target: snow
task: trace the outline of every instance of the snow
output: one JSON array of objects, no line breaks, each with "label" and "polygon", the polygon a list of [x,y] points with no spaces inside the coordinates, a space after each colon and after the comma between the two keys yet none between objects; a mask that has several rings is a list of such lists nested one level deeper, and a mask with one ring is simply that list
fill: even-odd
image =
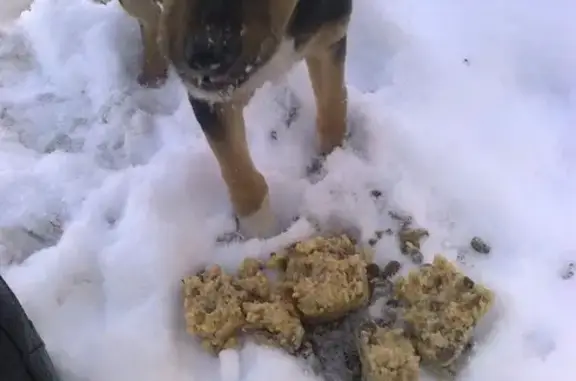
[{"label": "snow", "polygon": [[[495,290],[499,298],[495,320],[482,337],[469,367],[461,375],[461,380],[572,380],[576,309],[572,304],[576,283],[560,276],[570,261],[576,261],[576,176],[576,29],[572,23],[576,4],[567,0],[437,0],[431,3],[414,0],[355,0],[347,72],[350,96],[351,143],[329,156],[323,177],[308,177],[305,170],[314,155],[314,110],[312,94],[304,66],[299,64],[286,78],[261,89],[245,112],[253,158],[270,182],[272,206],[286,225],[296,215],[307,216],[325,226],[339,225],[356,229],[366,241],[375,230],[391,225],[387,210],[401,208],[432,232],[423,247],[427,261],[440,251],[454,260],[473,235],[480,235],[494,247],[489,255],[467,254],[460,268]],[[38,0],[0,35],[0,271],[22,301],[66,381],[234,380],[238,371],[241,380],[314,380],[296,361],[281,352],[251,344],[238,354],[226,353],[222,368],[185,333],[179,296],[180,278],[211,262],[233,269],[246,255],[262,255],[311,233],[313,226],[302,219],[283,234],[266,241],[253,240],[222,245],[215,242],[218,236],[234,228],[226,193],[216,163],[184,97],[184,88],[173,75],[166,86],[155,91],[139,89],[135,82],[140,51],[137,24],[123,13],[116,0],[104,5],[85,0]],[[0,6],[1,22],[14,17],[27,5],[19,0],[4,0]],[[377,247],[377,260],[402,259],[390,241],[383,240]],[[379,188],[384,195],[375,203],[369,192]]]}]

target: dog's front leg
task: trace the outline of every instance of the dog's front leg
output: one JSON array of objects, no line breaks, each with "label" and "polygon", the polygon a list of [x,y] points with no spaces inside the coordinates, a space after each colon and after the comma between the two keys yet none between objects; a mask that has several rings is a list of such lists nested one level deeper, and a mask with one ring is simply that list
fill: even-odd
[{"label": "dog's front leg", "polygon": [[347,123],[347,93],[345,82],[346,36],[334,44],[307,57],[306,62],[316,101],[317,111],[317,119],[316,124],[320,153],[328,154],[336,147],[342,145],[345,136]]},{"label": "dog's front leg", "polygon": [[197,119],[219,164],[222,176],[226,184],[234,211],[238,219],[241,233],[248,237],[267,238],[277,233],[277,222],[271,210],[268,193],[268,186],[264,177],[255,167],[250,154],[246,139],[242,105],[233,103],[221,103],[212,105],[200,100],[189,98]]},{"label": "dog's front leg", "polygon": [[119,0],[123,8],[133,17],[138,21],[140,27],[140,31],[143,48],[143,59],[141,71],[138,77],[138,81],[142,86],[153,87],[157,87],[163,84],[167,76],[168,68],[168,61],[163,53],[158,40],[160,25],[161,7],[153,0]]}]

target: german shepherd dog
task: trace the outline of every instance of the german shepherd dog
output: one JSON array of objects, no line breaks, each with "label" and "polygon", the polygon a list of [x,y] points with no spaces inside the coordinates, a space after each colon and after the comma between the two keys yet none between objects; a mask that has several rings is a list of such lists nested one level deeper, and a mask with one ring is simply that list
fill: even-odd
[{"label": "german shepherd dog", "polygon": [[344,78],[348,25],[352,10],[352,0],[119,0],[124,10],[139,22],[143,47],[142,69],[138,79],[141,85],[156,87],[164,83],[170,63],[186,86],[193,111],[219,164],[241,232],[244,236],[265,238],[278,233],[277,221],[270,207],[267,182],[252,161],[246,138],[243,110],[256,90],[267,81],[283,74],[303,59],[306,63],[315,98],[317,112],[316,125],[319,154],[325,155],[343,143],[347,122],[347,94]]}]

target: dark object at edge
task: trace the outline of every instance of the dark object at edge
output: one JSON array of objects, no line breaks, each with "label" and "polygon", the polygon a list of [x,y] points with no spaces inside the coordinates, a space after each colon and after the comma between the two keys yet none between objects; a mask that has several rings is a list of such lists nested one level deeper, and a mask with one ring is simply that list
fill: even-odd
[{"label": "dark object at edge", "polygon": [[5,381],[60,381],[57,373],[41,338],[16,297],[4,280],[0,275],[0,380]]}]

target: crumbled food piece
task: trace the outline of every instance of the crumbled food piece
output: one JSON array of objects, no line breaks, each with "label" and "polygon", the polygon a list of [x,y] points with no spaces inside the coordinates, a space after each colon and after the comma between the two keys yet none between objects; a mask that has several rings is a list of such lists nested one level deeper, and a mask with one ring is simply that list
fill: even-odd
[{"label": "crumbled food piece", "polygon": [[425,237],[429,237],[429,232],[425,229],[404,229],[399,233],[401,242],[404,245],[410,243],[416,248],[420,249],[420,240]]},{"label": "crumbled food piece", "polygon": [[298,309],[302,314],[304,319],[310,322],[319,322],[336,319],[367,304],[369,296],[369,289],[366,268],[366,262],[361,254],[357,252],[353,243],[345,236],[329,238],[316,238],[296,244],[288,255],[288,262],[285,277],[285,284],[294,291],[292,295]]},{"label": "crumbled food piece", "polygon": [[401,278],[396,282],[395,293],[403,305],[403,318],[412,338],[418,354],[427,363],[444,367],[448,366],[456,360],[472,337],[473,329],[481,318],[486,314],[493,304],[494,297],[492,292],[463,274],[449,261],[444,256],[437,255],[431,265],[422,266],[419,270],[409,273],[406,278]]},{"label": "crumbled food piece", "polygon": [[264,344],[281,347],[291,353],[295,353],[301,346],[304,334],[304,329],[298,316],[297,312],[291,303],[279,299],[273,302],[258,303],[252,302],[243,303],[243,308],[246,313],[246,320],[248,324],[244,330],[248,332],[254,332],[256,339]]},{"label": "crumbled food piece", "polygon": [[261,263],[261,262],[256,259],[252,258],[245,258],[240,267],[238,274],[241,278],[245,278],[257,275],[263,267]]},{"label": "crumbled food piece", "polygon": [[479,237],[473,237],[470,243],[470,246],[477,252],[483,254],[489,254],[491,250],[491,246]]},{"label": "crumbled food piece", "polygon": [[294,250],[288,254],[292,255],[297,254],[307,255],[317,252],[325,252],[340,258],[356,254],[355,242],[351,238],[345,235],[334,237],[317,237],[307,240],[298,242],[289,248]]},{"label": "crumbled food piece", "polygon": [[430,235],[426,229],[418,229],[402,228],[399,233],[400,248],[402,253],[410,257],[414,263],[420,264],[423,260],[423,255],[420,250],[421,250],[421,239]]},{"label": "crumbled food piece", "polygon": [[266,343],[284,348],[293,352],[301,345],[304,330],[292,300],[286,297],[287,292],[282,284],[273,284],[262,271],[262,264],[257,260],[248,258],[244,260],[236,278],[226,274],[217,266],[198,275],[184,279],[184,305],[188,332],[197,335],[203,339],[202,345],[209,353],[216,354],[223,349],[238,346],[238,336],[243,331],[251,332],[258,338],[267,338]]},{"label": "crumbled food piece", "polygon": [[266,264],[267,269],[277,270],[285,273],[287,265],[287,261],[286,257],[277,253],[272,253]]},{"label": "crumbled food piece", "polygon": [[358,348],[362,365],[362,379],[365,381],[415,381],[419,379],[419,359],[411,342],[403,334],[402,329],[394,329],[379,327],[375,322],[369,322],[362,325],[359,331],[358,338]]},{"label": "crumbled food piece", "polygon": [[249,293],[252,297],[256,297],[262,300],[269,300],[272,290],[271,282],[262,271],[263,265],[258,260],[251,258],[246,258],[241,264],[236,282],[241,288]]},{"label": "crumbled food piece", "polygon": [[184,279],[184,300],[185,316],[188,332],[197,335],[203,339],[203,345],[210,353],[217,353],[222,349],[237,346],[236,335],[245,322],[242,306],[243,301],[247,298],[247,293],[235,284],[232,277],[224,273],[217,265],[201,274]]}]

